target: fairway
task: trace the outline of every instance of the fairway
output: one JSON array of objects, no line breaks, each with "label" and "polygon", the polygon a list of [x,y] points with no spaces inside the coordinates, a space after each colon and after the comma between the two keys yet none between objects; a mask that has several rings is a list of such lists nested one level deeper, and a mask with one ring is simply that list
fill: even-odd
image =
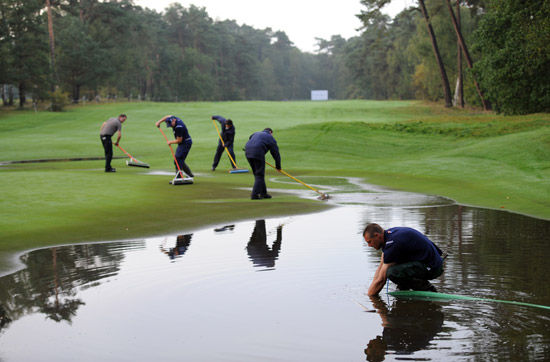
[{"label": "fairway", "polygon": [[[277,192],[272,200],[249,201],[252,174],[229,174],[230,162],[224,154],[216,172],[210,171],[218,137],[210,117],[217,114],[234,120],[236,128],[235,149],[238,167],[249,168],[242,149],[251,133],[271,126],[281,151],[283,169],[299,178],[310,176],[359,176],[367,182],[399,189],[446,196],[461,203],[523,213],[546,219],[550,218],[550,116],[546,114],[508,117],[466,110],[450,109],[415,101],[271,102],[123,103],[91,104],[70,108],[65,112],[7,111],[0,115],[0,161],[85,157],[101,157],[103,153],[99,138],[99,126],[108,118],[125,112],[129,119],[123,124],[121,145],[135,157],[149,164],[151,169],[127,167],[124,159],[113,160],[117,174],[104,174],[102,161],[87,161],[5,165],[0,168],[0,177],[3,192],[0,201],[0,251],[15,251],[39,246],[88,241],[114,240],[163,234],[222,222],[293,213],[304,213],[328,207],[324,203]],[[172,177],[173,163],[168,147],[153,123],[168,113],[183,118],[194,142],[187,161],[196,176],[194,185],[173,187],[168,184]],[[269,169],[267,175],[268,188],[306,189],[296,182],[272,183],[271,177],[285,177]],[[115,148],[115,157],[125,155]]]}]

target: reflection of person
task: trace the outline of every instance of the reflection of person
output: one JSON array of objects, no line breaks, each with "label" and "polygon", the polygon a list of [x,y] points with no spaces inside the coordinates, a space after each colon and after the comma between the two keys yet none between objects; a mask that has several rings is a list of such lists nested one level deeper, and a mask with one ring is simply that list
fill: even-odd
[{"label": "reflection of person", "polygon": [[[233,149],[233,145],[235,134],[235,128],[231,119],[226,119],[220,116],[211,116],[212,120],[216,120],[220,123],[221,127],[221,137],[223,140],[223,145],[222,140],[218,140],[218,144],[212,166],[212,171],[215,171],[216,167],[217,167],[220,160],[221,156],[224,151],[224,146],[226,147],[234,162],[236,163],[235,155]],[[235,167],[233,163],[230,159],[231,167],[233,168]]]},{"label": "reflection of person", "polygon": [[179,174],[177,166],[190,177],[195,177],[185,162],[185,160],[192,146],[192,140],[184,123],[180,118],[172,115],[168,115],[156,122],[156,126],[159,128],[162,122],[166,122],[166,127],[172,127],[175,139],[167,142],[167,144],[177,144],[177,148],[175,153],[175,157],[177,161],[176,170],[179,178],[183,176]]},{"label": "reflection of person", "polygon": [[276,239],[271,248],[267,245],[267,241],[265,220],[256,220],[256,224],[247,247],[247,251],[250,258],[255,266],[261,266],[271,268],[273,268],[278,257],[281,246],[282,238],[282,225],[278,226]]},{"label": "reflection of person", "polygon": [[265,155],[269,150],[276,163],[276,169],[281,171],[281,159],[277,143],[272,135],[273,131],[269,128],[265,128],[262,132],[256,132],[250,136],[245,148],[245,154],[254,174],[255,180],[251,195],[251,199],[255,199],[272,198],[267,192],[265,181]]},{"label": "reflection of person", "polygon": [[6,312],[3,306],[1,304],[0,306],[0,330],[1,332],[2,328],[11,322],[11,319],[8,317]]},{"label": "reflection of person", "polygon": [[371,223],[367,225],[363,232],[363,236],[368,245],[378,250],[382,248],[381,260],[368,291],[368,295],[377,295],[382,289],[388,278],[402,290],[409,289],[431,291],[436,291],[435,287],[428,281],[441,275],[443,270],[442,251],[429,239],[425,235],[414,229],[406,227],[396,227],[385,230],[378,224]]},{"label": "reflection of person", "polygon": [[387,350],[394,351],[399,354],[408,354],[425,349],[437,334],[441,332],[444,320],[444,314],[441,308],[438,304],[428,301],[414,301],[397,299],[390,311],[386,304],[377,296],[371,296],[372,303],[382,320],[383,331],[382,336],[378,336],[370,341],[365,351],[368,361],[382,361]]},{"label": "reflection of person", "polygon": [[115,118],[110,118],[102,124],[100,131],[100,138],[104,149],[105,157],[105,172],[116,172],[116,169],[111,167],[111,162],[113,155],[112,139],[110,138],[117,132],[117,139],[114,145],[118,146],[121,138],[121,133],[122,123],[124,123],[127,118],[126,114],[122,114]]},{"label": "reflection of person", "polygon": [[166,254],[172,259],[176,258],[176,257],[184,255],[190,245],[192,237],[193,234],[187,234],[183,235],[178,235],[176,241],[176,246],[167,250],[162,247],[161,248],[162,251]]}]

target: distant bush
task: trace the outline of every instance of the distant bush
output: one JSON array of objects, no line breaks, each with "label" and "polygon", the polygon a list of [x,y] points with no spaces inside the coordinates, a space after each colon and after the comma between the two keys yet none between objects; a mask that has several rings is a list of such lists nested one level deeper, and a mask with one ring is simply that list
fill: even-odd
[{"label": "distant bush", "polygon": [[48,93],[50,97],[51,103],[50,110],[54,112],[59,112],[63,111],[64,107],[69,104],[69,94],[66,92],[64,92],[59,88],[53,92]]}]

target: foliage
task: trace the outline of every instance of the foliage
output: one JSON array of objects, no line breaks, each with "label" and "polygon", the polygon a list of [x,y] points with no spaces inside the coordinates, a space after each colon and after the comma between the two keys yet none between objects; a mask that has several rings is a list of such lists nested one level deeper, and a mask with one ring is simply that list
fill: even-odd
[{"label": "foliage", "polygon": [[491,1],[491,6],[488,12],[481,20],[476,33],[475,47],[482,55],[480,60],[475,67],[476,74],[480,77],[482,85],[487,89],[488,96],[494,105],[496,110],[508,114],[521,114],[537,112],[546,112],[550,110],[550,2],[543,0],[520,2],[512,0]]},{"label": "foliage", "polygon": [[54,112],[60,112],[64,110],[64,109],[68,104],[69,95],[67,92],[63,92],[60,87],[53,92],[49,92],[49,96],[51,101],[51,105],[50,110]]}]

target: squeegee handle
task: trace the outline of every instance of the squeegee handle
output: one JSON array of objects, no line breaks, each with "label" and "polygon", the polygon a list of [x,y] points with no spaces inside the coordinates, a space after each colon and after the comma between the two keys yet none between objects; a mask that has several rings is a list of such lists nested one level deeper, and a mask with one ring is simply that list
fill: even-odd
[{"label": "squeegee handle", "polygon": [[227,153],[232,163],[234,168],[237,168],[236,162],[234,160],[226,147],[220,132],[215,120],[212,120],[215,128],[216,128],[218,135],[222,144],[222,145]]},{"label": "squeegee handle", "polygon": [[136,162],[138,161],[134,158],[126,151],[119,145],[116,145],[119,149],[123,151],[129,158],[135,162]]},{"label": "squeegee handle", "polygon": [[[289,174],[285,171],[281,169],[282,170],[278,170],[280,172],[290,178],[296,181],[314,191],[322,195],[323,195],[323,193],[309,185],[300,180]],[[275,166],[272,165],[266,161],[265,162],[266,164],[277,170]]]},{"label": "squeegee handle", "polygon": [[[182,173],[182,170],[181,170],[179,165],[175,156],[175,154],[171,146],[171,144],[168,144],[169,147],[174,160],[176,165],[178,169],[178,172]],[[161,132],[164,137],[166,141],[167,142],[168,142],[168,138],[167,137],[160,127],[158,127],[159,131]]]}]

